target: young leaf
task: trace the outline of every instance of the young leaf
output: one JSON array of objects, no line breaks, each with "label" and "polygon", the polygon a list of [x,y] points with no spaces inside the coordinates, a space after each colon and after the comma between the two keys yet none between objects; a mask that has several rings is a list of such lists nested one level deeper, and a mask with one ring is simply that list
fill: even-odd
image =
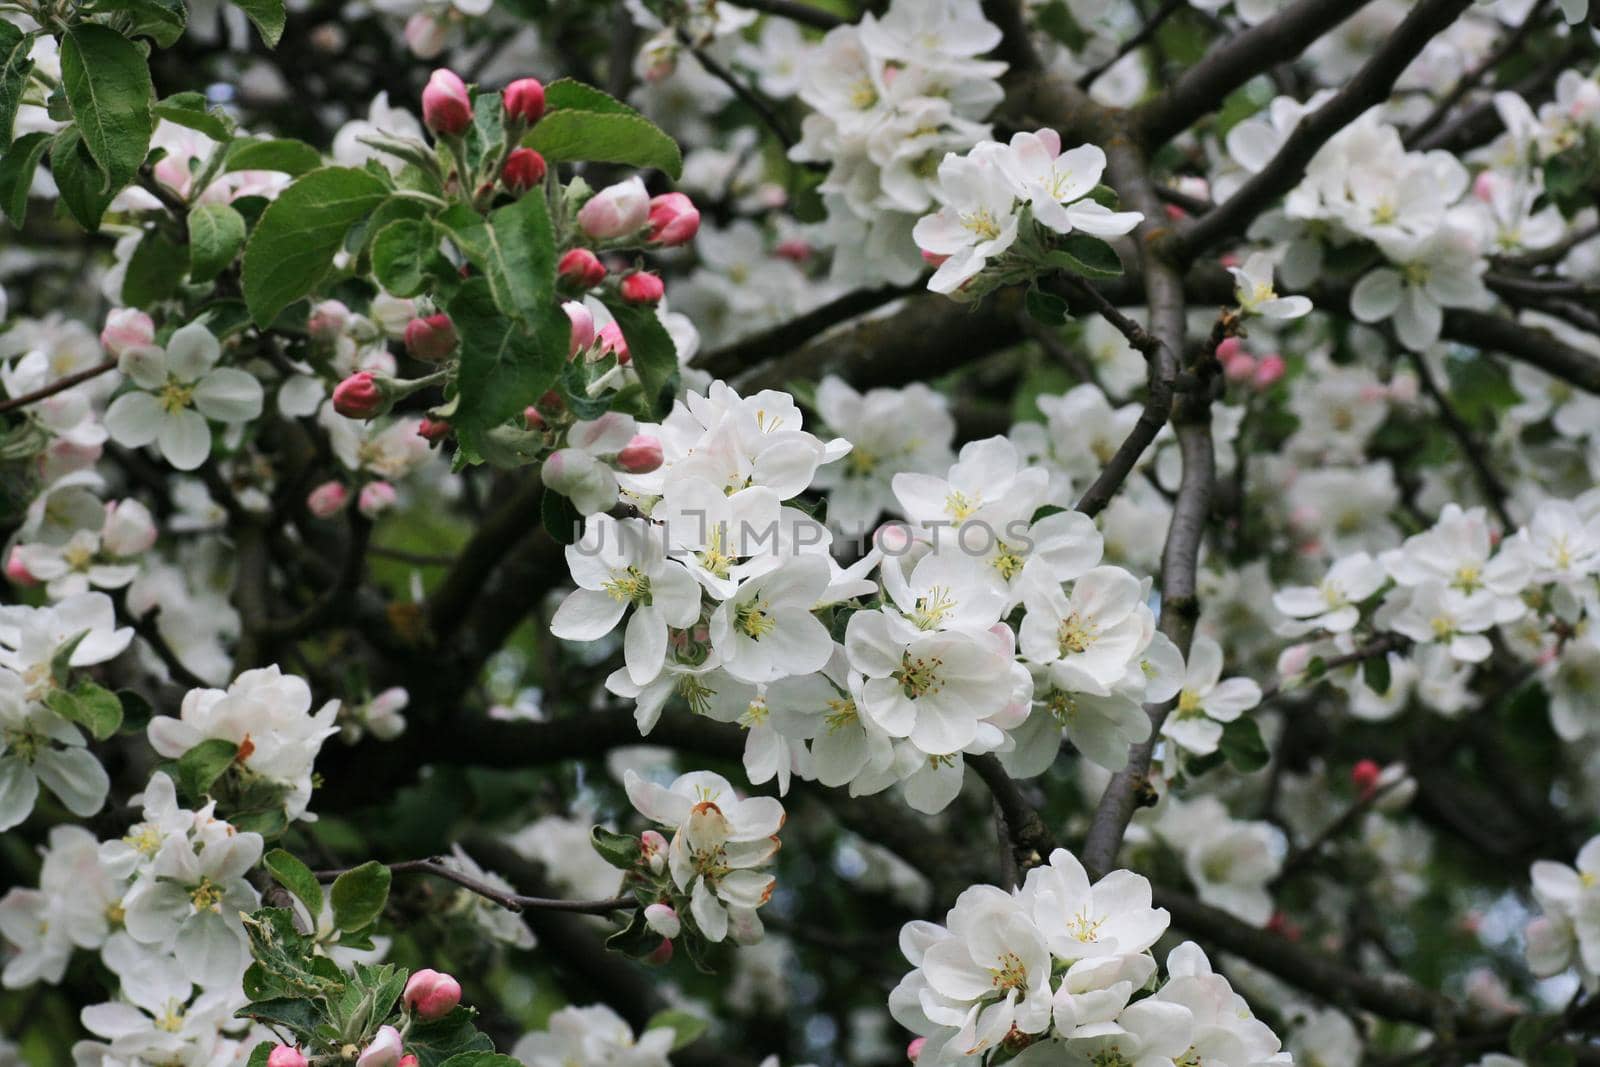
[{"label": "young leaf", "polygon": [[651,1017],[644,1026],[645,1031],[661,1028],[673,1029],[675,1035],[671,1050],[675,1052],[694,1042],[707,1030],[708,1024],[705,1019],[679,1010],[664,1010]]},{"label": "young leaf", "polygon": [[131,180],[146,157],[154,124],[153,113],[154,91],[147,62],[139,47],[116,31],[96,23],[78,23],[67,30],[60,45],[61,82],[85,146],[117,192]]},{"label": "young leaf", "polygon": [[388,897],[391,875],[388,867],[375,861],[369,861],[359,866],[344,872],[334,881],[330,894],[334,923],[341,931],[355,931],[370,925],[382,912]]},{"label": "young leaf", "polygon": [[311,146],[301,141],[289,139],[251,139],[232,142],[222,168],[225,173],[252,170],[276,171],[296,177],[317,169],[323,165],[321,154]]},{"label": "young leaf", "polygon": [[484,438],[490,430],[518,416],[553,386],[566,360],[571,322],[552,298],[540,311],[531,332],[515,320],[502,314],[484,277],[468,278],[446,302],[446,309],[456,327],[461,342],[458,387],[459,404],[453,421],[464,450],[481,456]]},{"label": "young leaf", "polygon": [[493,1045],[488,1036],[479,1032],[473,1022],[473,1013],[465,1006],[459,1006],[442,1018],[429,1021],[417,1021],[409,1033],[405,1044],[408,1052],[418,1057],[419,1067],[439,1067],[453,1057],[466,1053],[493,1053]]},{"label": "young leaf", "polygon": [[577,541],[582,529],[582,517],[569,498],[546,487],[541,497],[541,522],[551,537],[561,545],[570,545]]},{"label": "young leaf", "polygon": [[126,13],[129,17],[128,35],[133,37],[148,36],[159,48],[169,47],[181,37],[187,25],[187,9],[179,0],[98,0],[93,6],[99,11],[116,11]]},{"label": "young leaf", "polygon": [[596,825],[591,833],[591,842],[597,853],[611,865],[623,870],[632,870],[640,860],[642,852],[640,839],[631,835],[619,834]]},{"label": "young leaf", "polygon": [[154,227],[145,233],[129,260],[121,291],[122,300],[126,305],[134,307],[147,307],[170,296],[178,289],[189,266],[188,250],[174,241],[162,227]]},{"label": "young leaf", "polygon": [[225,204],[200,204],[191,209],[188,218],[189,246],[189,276],[192,281],[203,282],[213,279],[233,261],[246,240],[246,223],[235,209]]},{"label": "young leaf", "polygon": [[681,176],[682,156],[676,141],[638,112],[597,89],[565,78],[546,87],[546,114],[523,139],[522,145],[536,149],[550,162],[579,160],[658,168],[675,180]]},{"label": "young leaf", "polygon": [[24,135],[13,142],[0,158],[0,207],[14,226],[20,227],[25,221],[29,194],[35,172],[41,159],[50,146],[51,136],[43,132],[33,132]]},{"label": "young leaf", "polygon": [[10,145],[16,116],[34,64],[30,57],[34,36],[24,32],[11,23],[0,20],[0,144]]},{"label": "young leaf", "polygon": [[671,405],[670,387],[675,380],[679,365],[676,345],[660,321],[654,307],[615,302],[606,304],[626,340],[632,363],[639,375],[644,391],[644,398],[653,414],[658,418],[664,415]]},{"label": "young leaf", "polygon": [[254,25],[265,43],[270,47],[275,47],[280,40],[286,21],[285,6],[283,0],[234,0],[235,5],[243,11]]},{"label": "young leaf", "polygon": [[1030,287],[1025,294],[1025,309],[1032,318],[1044,325],[1053,327],[1061,325],[1069,316],[1069,308],[1067,302],[1059,296]]},{"label": "young leaf", "polygon": [[211,107],[205,96],[198,92],[189,91],[173,94],[157,102],[153,109],[155,117],[195,130],[221,143],[227,143],[233,135],[234,123],[226,113],[217,108]]},{"label": "young leaf", "polygon": [[427,220],[401,219],[383,226],[373,240],[371,258],[374,274],[385,290],[398,297],[412,297],[422,292],[426,283],[429,263],[438,253],[438,236],[433,226]]},{"label": "young leaf", "polygon": [[1387,654],[1382,654],[1366,659],[1363,664],[1363,677],[1366,684],[1375,692],[1381,695],[1387,694],[1391,687],[1391,670]]},{"label": "young leaf", "polygon": [[1048,260],[1053,265],[1091,279],[1117,277],[1123,273],[1122,264],[1114,249],[1105,241],[1084,234],[1072,233],[1061,239],[1060,247],[1050,253]]},{"label": "young leaf", "polygon": [[303,862],[283,849],[272,849],[263,858],[263,864],[278,882],[305,905],[314,923],[321,912],[324,898],[321,886],[312,871]]},{"label": "young leaf", "polygon": [[238,753],[238,746],[233,742],[219,738],[212,738],[201,742],[190,749],[177,761],[178,783],[191,798],[197,799],[206,795],[214,784],[232,765]]},{"label": "young leaf", "polygon": [[1248,717],[1242,717],[1224,725],[1219,750],[1236,770],[1248,773],[1261,769],[1268,763],[1270,756],[1255,720]]},{"label": "young leaf", "polygon": [[491,213],[486,220],[466,205],[456,205],[438,217],[438,224],[467,257],[487,278],[500,312],[529,326],[536,324],[553,301],[555,278],[554,239],[542,192],[536,191]]},{"label": "young leaf", "polygon": [[510,1056],[489,1051],[472,1051],[455,1055],[444,1061],[439,1067],[522,1067],[520,1062]]},{"label": "young leaf", "polygon": [[285,307],[311,292],[328,270],[349,229],[388,196],[388,187],[375,175],[362,169],[330,167],[306,173],[281,193],[263,213],[247,243],[242,268],[242,292],[258,327],[268,326]]},{"label": "young leaf", "polygon": [[113,693],[94,683],[85,681],[70,691],[58,688],[52,689],[45,700],[46,705],[62,717],[87,729],[95,740],[103,740],[115,734],[122,721],[122,706]]}]

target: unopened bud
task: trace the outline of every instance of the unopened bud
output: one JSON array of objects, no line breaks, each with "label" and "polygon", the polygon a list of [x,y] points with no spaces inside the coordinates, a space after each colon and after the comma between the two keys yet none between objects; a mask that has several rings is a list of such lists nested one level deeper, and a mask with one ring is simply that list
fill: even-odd
[{"label": "unopened bud", "polygon": [[503,109],[506,116],[525,125],[532,125],[538,122],[545,112],[545,91],[541,82],[533,78],[522,78],[511,82],[502,92]]},{"label": "unopened bud", "polygon": [[569,349],[569,359],[586,349],[594,342],[596,334],[593,315],[585,305],[577,301],[569,301],[561,305],[570,322]]},{"label": "unopened bud", "polygon": [[700,223],[700,214],[691,199],[682,193],[674,192],[657,196],[649,202],[648,220],[650,225],[649,238],[651,243],[668,247],[680,246],[692,240],[697,233]]},{"label": "unopened bud", "polygon": [[636,176],[605,189],[590,199],[578,212],[578,224],[585,234],[597,240],[608,240],[625,236],[640,230],[649,222],[650,199],[641,178]]},{"label": "unopened bud", "polygon": [[369,519],[375,519],[394,505],[397,498],[397,493],[393,485],[386,481],[375,481],[364,486],[359,494],[357,507],[361,514]]},{"label": "unopened bud", "polygon": [[614,355],[620,365],[627,365],[631,359],[631,354],[626,340],[620,328],[615,322],[610,322],[600,329],[598,336],[601,355]]},{"label": "unopened bud", "polygon": [[585,248],[573,248],[562,256],[557,267],[558,274],[562,282],[577,290],[588,290],[599,284],[606,277],[607,271],[604,265],[593,252]]},{"label": "unopened bud", "polygon": [[674,946],[672,940],[664,938],[658,947],[645,957],[645,962],[651,965],[662,966],[669,962],[674,952]]},{"label": "unopened bud", "polygon": [[417,971],[410,976],[404,989],[402,1001],[407,1009],[425,1020],[438,1019],[452,1011],[461,1001],[461,988],[459,982],[450,975],[426,968]]},{"label": "unopened bud", "polygon": [[641,859],[653,873],[659,873],[664,869],[668,852],[668,842],[658,831],[651,829],[641,833]]},{"label": "unopened bud", "polygon": [[1286,364],[1282,356],[1277,354],[1271,354],[1261,358],[1256,367],[1252,380],[1254,387],[1258,390],[1265,390],[1282,378],[1286,370]]},{"label": "unopened bud", "polygon": [[678,936],[681,931],[681,922],[675,910],[668,904],[659,902],[647,906],[644,911],[645,920],[651,930],[669,940]]},{"label": "unopened bud", "polygon": [[546,421],[535,405],[529,405],[524,410],[524,420],[528,429],[537,431],[545,429]]},{"label": "unopened bud", "polygon": [[28,569],[24,561],[19,555],[17,549],[13,548],[6,561],[5,572],[8,579],[19,586],[32,586],[37,584],[37,580]]},{"label": "unopened bud", "polygon": [[267,1059],[267,1067],[308,1067],[308,1060],[297,1048],[280,1044],[271,1051]]},{"label": "unopened bud", "polygon": [[927,1042],[927,1037],[917,1037],[908,1043],[906,1050],[907,1060],[912,1063],[916,1063],[920,1057]]},{"label": "unopened bud", "polygon": [[1223,364],[1224,375],[1229,382],[1240,383],[1251,380],[1257,369],[1257,363],[1254,357],[1240,351]]},{"label": "unopened bud", "polygon": [[405,328],[404,341],[408,354],[421,361],[435,363],[445,360],[454,352],[458,339],[455,327],[448,315],[440,313],[425,317],[413,318]]},{"label": "unopened bud", "polygon": [[1367,799],[1376,791],[1382,774],[1382,769],[1376,761],[1369,759],[1363,759],[1355,764],[1351,772],[1351,780],[1362,799]]},{"label": "unopened bud", "polygon": [[317,486],[308,494],[306,504],[308,510],[315,518],[324,519],[333,516],[344,508],[348,500],[348,491],[345,485],[339,481],[331,480]]},{"label": "unopened bud", "polygon": [[424,417],[418,427],[418,435],[425,439],[431,444],[436,444],[448,437],[452,427],[448,421]]},{"label": "unopened bud", "polygon": [[417,58],[427,60],[435,58],[443,52],[449,37],[450,26],[447,21],[427,12],[417,12],[409,17],[404,27],[403,36],[409,50]]},{"label": "unopened bud", "polygon": [[336,386],[333,396],[334,409],[339,414],[351,419],[370,419],[380,414],[385,405],[383,390],[377,378],[369,372],[362,371],[350,375]]},{"label": "unopened bud", "polygon": [[342,302],[337,300],[326,300],[319,303],[313,307],[307,321],[308,334],[313,342],[323,346],[334,343],[343,332],[349,323],[352,311]]},{"label": "unopened bud", "polygon": [[119,308],[110,313],[100,336],[100,342],[110,356],[120,357],[127,348],[150,345],[154,342],[154,325],[149,315],[135,308]]},{"label": "unopened bud", "polygon": [[662,444],[658,437],[639,433],[633,437],[624,448],[617,453],[617,464],[620,469],[631,474],[645,474],[658,470],[664,461]]},{"label": "unopened bud", "polygon": [[403,1051],[403,1043],[399,1033],[393,1026],[383,1025],[379,1030],[371,1043],[357,1057],[355,1067],[398,1067]]},{"label": "unopened bud", "polygon": [[465,84],[460,77],[448,69],[441,68],[433,71],[422,94],[422,107],[424,123],[431,131],[443,136],[454,137],[462,135],[472,122],[472,106]]},{"label": "unopened bud", "polygon": [[508,191],[518,195],[538,186],[545,178],[547,167],[543,156],[532,148],[517,148],[509,154],[502,169],[501,179]]},{"label": "unopened bud", "polygon": [[629,274],[623,278],[620,287],[621,296],[626,302],[641,305],[655,305],[664,297],[664,284],[659,276],[650,272],[638,271]]}]

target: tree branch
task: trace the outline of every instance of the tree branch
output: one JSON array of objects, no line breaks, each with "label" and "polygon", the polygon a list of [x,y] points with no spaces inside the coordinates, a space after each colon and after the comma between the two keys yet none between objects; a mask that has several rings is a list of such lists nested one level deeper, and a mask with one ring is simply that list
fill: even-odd
[{"label": "tree branch", "polygon": [[0,414],[25,407],[95,378],[116,368],[118,364],[117,359],[109,359],[90,368],[71,374],[34,391],[11,398],[0,400]]},{"label": "tree branch", "polygon": [[[449,881],[514,913],[535,910],[602,915],[621,910],[632,910],[639,905],[631,894],[592,900],[573,900],[525,895],[501,890],[454,868],[444,856],[396,862],[386,865],[392,874],[419,873]],[[314,874],[320,882],[332,882],[349,869],[319,870]]]}]

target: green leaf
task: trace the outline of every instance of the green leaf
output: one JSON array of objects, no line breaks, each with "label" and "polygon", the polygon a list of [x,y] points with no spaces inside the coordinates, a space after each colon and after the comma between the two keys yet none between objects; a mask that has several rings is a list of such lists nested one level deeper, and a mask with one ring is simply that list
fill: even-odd
[{"label": "green leaf", "polygon": [[547,487],[541,497],[541,523],[552,538],[561,545],[575,544],[582,530],[583,518],[569,498]]},{"label": "green leaf", "polygon": [[122,302],[131,307],[145,307],[169,297],[177,290],[189,268],[188,250],[170,237],[164,228],[158,226],[148,230],[135,248],[127,267],[121,292]]},{"label": "green leaf", "polygon": [[254,1001],[236,1012],[237,1017],[251,1019],[261,1023],[290,1030],[303,1042],[309,1042],[313,1037],[320,1020],[317,1010],[310,1001],[297,997],[280,997]]},{"label": "green leaf", "polygon": [[67,30],[60,44],[61,83],[87,150],[118,191],[131,180],[146,157],[153,128],[154,90],[145,55],[134,43],[108,27],[91,23],[78,23]]},{"label": "green leaf", "polygon": [[1370,657],[1363,662],[1363,677],[1368,687],[1380,695],[1387,694],[1391,687],[1391,670],[1387,653]]},{"label": "green leaf", "polygon": [[1219,750],[1233,767],[1242,772],[1254,772],[1266,766],[1270,757],[1255,720],[1248,717],[1242,717],[1224,725]]},{"label": "green leaf", "polygon": [[105,211],[120,189],[113,187],[88,151],[77,128],[70,126],[58,133],[50,151],[50,170],[59,192],[61,204],[75,221],[91,233],[98,230]]},{"label": "green leaf", "polygon": [[408,1052],[418,1057],[419,1067],[438,1067],[454,1057],[464,1053],[493,1052],[494,1046],[488,1036],[478,1032],[473,1023],[474,1013],[466,1006],[459,1006],[438,1020],[415,1022],[407,1037],[405,1044]]},{"label": "green leaf", "polygon": [[1030,287],[1025,294],[1025,308],[1031,317],[1042,324],[1053,327],[1062,325],[1069,316],[1069,308],[1067,302],[1059,296]]},{"label": "green leaf", "polygon": [[248,16],[262,38],[269,47],[275,47],[281,38],[286,21],[285,6],[283,0],[234,0],[235,4]]},{"label": "green leaf", "polygon": [[130,689],[117,690],[116,696],[122,708],[122,721],[120,729],[125,734],[144,732],[154,714],[153,706],[139,693]]},{"label": "green leaf", "polygon": [[127,31],[129,36],[147,36],[160,48],[169,47],[181,37],[187,25],[187,11],[181,0],[96,0],[93,6],[97,12],[121,12],[130,16],[131,26]]},{"label": "green leaf", "polygon": [[679,1010],[664,1010],[652,1016],[643,1027],[645,1031],[661,1028],[673,1029],[675,1035],[671,1050],[675,1052],[694,1042],[708,1029],[708,1022],[702,1018]]},{"label": "green leaf", "polygon": [[439,254],[437,232],[430,222],[413,219],[401,219],[385,225],[377,234],[372,245],[371,258],[374,275],[385,290],[398,297],[411,297],[423,292],[430,271],[428,266]]},{"label": "green leaf", "polygon": [[158,118],[195,130],[220,143],[226,144],[232,137],[235,129],[232,119],[219,108],[211,107],[204,95],[198,92],[189,91],[173,94],[154,104],[154,115]]},{"label": "green leaf", "polygon": [[191,798],[197,799],[206,795],[214,784],[232,765],[238,753],[238,746],[233,742],[219,738],[213,738],[201,742],[187,751],[177,761],[177,782]]},{"label": "green leaf", "polygon": [[654,307],[629,304],[618,301],[606,304],[626,340],[632,364],[639,376],[650,411],[658,418],[664,416],[671,406],[671,387],[675,383],[679,368],[676,345],[660,321]]},{"label": "green leaf", "polygon": [[457,385],[459,401],[453,422],[464,450],[481,457],[489,430],[520,416],[524,409],[538,400],[556,381],[567,356],[571,323],[553,298],[540,310],[533,332],[501,313],[485,277],[468,278],[446,301],[446,308],[462,341]]},{"label": "green leaf", "polygon": [[70,678],[72,668],[71,659],[77,648],[88,635],[90,631],[86,629],[76,633],[61,643],[53,654],[50,662],[51,677],[56,686],[61,687],[66,685]]},{"label": "green leaf", "polygon": [[84,681],[70,691],[59,688],[52,689],[45,699],[46,705],[60,716],[87,729],[95,740],[104,740],[115,734],[122,721],[122,706],[114,693],[92,682]]},{"label": "green leaf", "polygon": [[486,220],[466,205],[456,205],[438,217],[437,222],[467,258],[487,277],[500,312],[530,326],[539,322],[554,301],[555,275],[554,239],[542,191],[535,191],[491,213]]},{"label": "green leaf", "polygon": [[0,144],[10,145],[16,116],[34,65],[29,55],[35,35],[25,33],[9,22],[0,19]]},{"label": "green leaf", "polygon": [[13,141],[0,157],[0,207],[15,227],[19,227],[25,222],[29,195],[34,175],[40,161],[50,146],[51,136],[43,132],[31,132]]},{"label": "green leaf", "polygon": [[282,849],[272,849],[263,858],[263,864],[278,882],[303,903],[314,923],[321,912],[324,898],[321,886],[311,869],[290,853]]},{"label": "green leaf", "polygon": [[444,1061],[439,1067],[523,1067],[519,1061],[507,1055],[486,1051],[472,1051],[455,1055]]},{"label": "green leaf", "polygon": [[1090,39],[1072,13],[1065,0],[1052,0],[1036,10],[1033,17],[1039,28],[1073,51],[1080,51]]},{"label": "green leaf", "polygon": [[388,897],[391,875],[388,867],[375,861],[370,861],[343,873],[333,883],[330,895],[335,925],[342,931],[355,931],[370,925],[381,915]]},{"label": "green leaf", "polygon": [[235,209],[225,204],[201,204],[191,209],[188,218],[189,246],[189,277],[196,282],[209,281],[222,272],[236,257],[246,238],[246,225],[244,219]]},{"label": "green leaf", "polygon": [[640,839],[631,835],[619,834],[596,825],[591,832],[591,842],[597,853],[611,865],[623,870],[631,870],[639,863],[642,853],[642,847]]},{"label": "green leaf", "polygon": [[546,114],[523,138],[522,145],[538,150],[548,162],[577,161],[607,162],[659,169],[675,180],[681,176],[682,156],[676,141],[638,112],[597,89],[564,78],[546,87]]},{"label": "green leaf", "polygon": [[312,292],[328,270],[349,229],[388,196],[388,189],[380,178],[362,169],[330,167],[306,173],[281,193],[263,213],[245,248],[242,275],[243,294],[258,327],[267,327],[285,307]]},{"label": "green leaf", "polygon": [[316,149],[302,141],[290,139],[256,139],[235,141],[230,146],[223,167],[225,173],[252,170],[274,171],[297,177],[324,166],[322,156]]},{"label": "green leaf", "polygon": [[1052,265],[1089,278],[1110,278],[1120,276],[1123,272],[1122,264],[1114,249],[1105,241],[1082,234],[1072,233],[1061,239],[1058,247],[1046,257]]},{"label": "green leaf", "polygon": [[268,1067],[270,1056],[277,1046],[279,1042],[271,1041],[261,1041],[254,1047],[247,1062],[246,1067]]}]

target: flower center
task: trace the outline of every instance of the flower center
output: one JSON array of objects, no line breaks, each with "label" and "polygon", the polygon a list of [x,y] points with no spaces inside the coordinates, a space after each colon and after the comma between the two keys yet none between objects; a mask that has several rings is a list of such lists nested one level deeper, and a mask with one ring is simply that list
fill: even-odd
[{"label": "flower center", "polygon": [[988,209],[981,209],[974,212],[960,214],[961,225],[981,241],[992,241],[1000,235],[1001,228],[994,216]]},{"label": "flower center", "polygon": [[830,734],[859,721],[859,712],[852,698],[829,700],[826,705],[829,710],[825,718],[825,723]]},{"label": "flower center", "polygon": [[999,542],[997,555],[991,560],[991,564],[1005,580],[1009,580],[1016,576],[1023,568],[1025,560],[1004,542]]},{"label": "flower center", "polygon": [[996,967],[988,968],[993,986],[998,990],[1016,990],[1025,989],[1027,982],[1027,974],[1020,957],[1013,952],[1007,951],[999,956]]},{"label": "flower center", "polygon": [[1081,619],[1076,612],[1063,619],[1058,628],[1057,634],[1059,653],[1063,657],[1073,654],[1080,654],[1086,651],[1093,642],[1097,629],[1086,621]]},{"label": "flower center", "polygon": [[165,413],[172,414],[185,409],[192,405],[195,386],[191,383],[183,383],[170,376],[158,395],[158,399]]},{"label": "flower center", "polygon": [[769,605],[766,600],[748,602],[735,609],[735,621],[737,628],[753,640],[759,640],[774,630],[776,624],[774,617],[768,610]]},{"label": "flower center", "polygon": [[970,498],[962,492],[953,490],[947,496],[945,502],[946,509],[955,521],[963,521],[972,515],[981,505],[981,497],[977,499]]},{"label": "flower center", "polygon": [[904,695],[909,699],[918,699],[924,696],[938,693],[945,686],[937,673],[943,661],[938,657],[914,658],[908,650],[903,655],[901,668],[892,675],[901,685]]},{"label": "flower center", "polygon": [[648,576],[644,574],[635,566],[629,566],[625,570],[613,572],[612,577],[602,585],[604,589],[614,600],[621,602],[647,603],[650,595],[650,584]]},{"label": "flower center", "polygon": [[191,890],[190,895],[192,904],[196,912],[217,909],[224,895],[224,890],[208,878],[202,877],[201,882]]},{"label": "flower center", "polygon": [[920,630],[934,630],[956,607],[955,599],[947,588],[939,586],[932,586],[926,595],[917,599],[910,618]]}]

